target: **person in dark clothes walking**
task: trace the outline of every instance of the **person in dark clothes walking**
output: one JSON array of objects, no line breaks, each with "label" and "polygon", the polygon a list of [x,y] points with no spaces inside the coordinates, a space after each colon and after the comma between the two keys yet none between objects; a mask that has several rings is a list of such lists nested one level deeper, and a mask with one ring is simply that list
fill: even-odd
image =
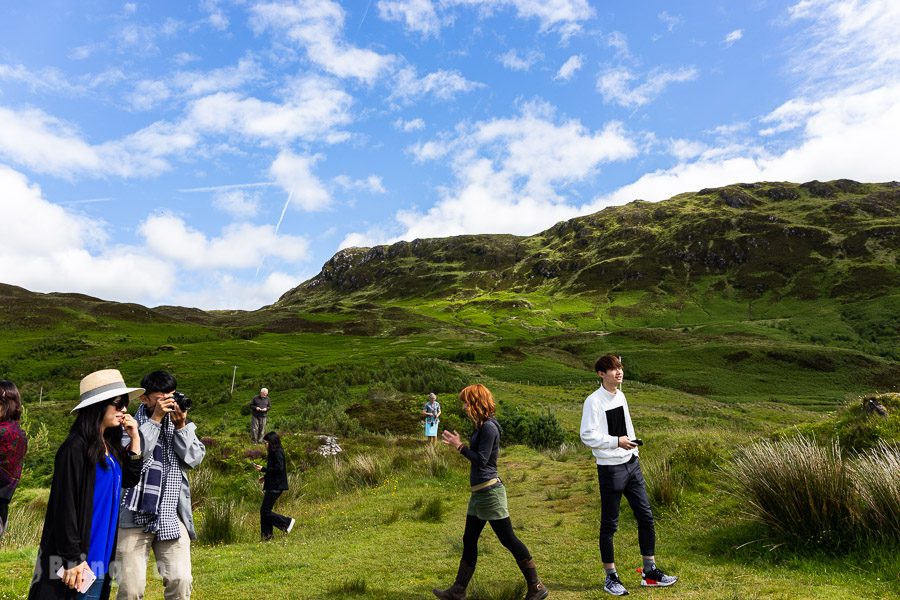
[{"label": "person in dark clothes walking", "polygon": [[[78,412],[68,436],[56,453],[49,499],[33,578],[29,593],[28,600],[75,599],[105,600],[109,597],[111,578],[109,573],[115,557],[121,490],[138,484],[141,468],[141,441],[136,420],[126,412],[129,401],[145,392],[140,388],[127,388],[118,370],[109,369],[95,372],[82,379],[80,387],[80,403],[72,410]],[[94,583],[83,593],[77,592],[92,575],[96,576]],[[122,444],[123,430],[131,437],[127,448]]]},{"label": "person in dark clothes walking", "polygon": [[290,533],[295,523],[295,519],[276,513],[272,510],[276,501],[288,487],[285,456],[279,435],[274,431],[267,434],[262,438],[268,449],[267,466],[254,465],[256,469],[264,473],[260,480],[263,484],[264,496],[260,511],[261,535],[263,540],[273,539],[273,526]]},{"label": "person in dark clothes walking", "polygon": [[498,475],[497,464],[501,427],[494,417],[496,410],[494,399],[489,389],[479,383],[465,388],[458,394],[466,414],[476,427],[468,446],[464,445],[456,432],[442,431],[442,441],[455,449],[471,462],[470,471],[470,482],[471,494],[468,506],[463,542],[463,552],[454,584],[445,590],[434,589],[433,594],[442,600],[465,600],[466,589],[476,567],[478,552],[478,540],[485,524],[489,523],[500,541],[513,555],[526,580],[527,586],[526,600],[542,600],[550,594],[538,577],[536,567],[528,548],[518,539],[513,530],[509,514],[505,488]]}]

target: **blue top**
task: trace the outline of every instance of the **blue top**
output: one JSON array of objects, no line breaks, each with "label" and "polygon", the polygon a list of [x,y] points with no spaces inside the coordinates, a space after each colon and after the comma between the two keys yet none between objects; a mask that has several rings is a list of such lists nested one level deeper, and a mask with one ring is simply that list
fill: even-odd
[{"label": "blue top", "polygon": [[97,575],[98,579],[102,579],[108,571],[117,529],[122,482],[122,475],[119,463],[112,456],[105,456],[105,466],[100,463],[96,464],[96,476],[94,489],[92,522],[87,562],[92,571]]}]

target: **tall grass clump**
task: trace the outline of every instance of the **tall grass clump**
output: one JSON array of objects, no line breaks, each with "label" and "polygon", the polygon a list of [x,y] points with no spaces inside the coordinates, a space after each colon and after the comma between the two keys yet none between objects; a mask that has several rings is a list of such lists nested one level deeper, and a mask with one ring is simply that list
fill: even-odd
[{"label": "tall grass clump", "polygon": [[441,478],[447,475],[450,471],[449,462],[447,458],[447,453],[442,451],[437,445],[427,445],[425,451],[424,456],[424,460],[427,471],[432,477]]},{"label": "tall grass clump", "polygon": [[900,450],[881,441],[874,449],[860,456],[851,466],[852,477],[858,493],[860,503],[859,518],[864,529],[874,537],[886,540],[900,541]]},{"label": "tall grass clump", "polygon": [[658,507],[677,508],[680,503],[684,487],[683,478],[673,466],[671,459],[652,460],[642,463],[642,470],[645,477],[647,492],[652,505]]},{"label": "tall grass clump", "polygon": [[8,518],[8,527],[6,531],[0,538],[0,550],[36,547],[39,543],[43,527],[44,512],[30,506],[10,506]]},{"label": "tall grass clump", "polygon": [[846,542],[855,536],[853,524],[857,506],[850,472],[836,441],[820,447],[810,438],[798,436],[793,438],[774,441],[763,441],[749,447],[737,455],[729,472],[738,497],[748,502],[748,513],[786,538],[801,542],[828,545]]},{"label": "tall grass clump", "polygon": [[203,542],[211,545],[232,543],[237,540],[239,528],[244,519],[238,514],[238,507],[234,501],[226,500],[213,500],[203,512],[201,526],[200,538]]},{"label": "tall grass clump", "polygon": [[212,468],[204,464],[188,472],[190,487],[192,510],[204,505],[209,502],[211,495],[214,476]]},{"label": "tall grass clump", "polygon": [[427,522],[438,523],[443,520],[444,512],[444,506],[442,500],[439,498],[434,498],[426,504],[421,510],[418,515],[419,520]]},{"label": "tall grass clump", "polygon": [[365,577],[357,577],[357,578],[345,580],[329,587],[329,593],[333,595],[344,595],[348,594],[353,595],[366,593],[367,589],[367,583]]},{"label": "tall grass clump", "polygon": [[374,487],[382,483],[389,473],[390,469],[382,459],[370,454],[358,454],[346,459],[336,458],[332,464],[333,472],[336,485],[339,489],[346,490],[365,487]]}]

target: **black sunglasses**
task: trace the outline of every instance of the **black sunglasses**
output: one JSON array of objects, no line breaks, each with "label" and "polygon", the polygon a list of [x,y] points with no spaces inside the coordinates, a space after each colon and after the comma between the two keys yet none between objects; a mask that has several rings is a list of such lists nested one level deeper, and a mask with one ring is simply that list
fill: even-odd
[{"label": "black sunglasses", "polygon": [[127,410],[129,403],[129,397],[126,395],[120,396],[111,400],[110,403],[116,410]]}]

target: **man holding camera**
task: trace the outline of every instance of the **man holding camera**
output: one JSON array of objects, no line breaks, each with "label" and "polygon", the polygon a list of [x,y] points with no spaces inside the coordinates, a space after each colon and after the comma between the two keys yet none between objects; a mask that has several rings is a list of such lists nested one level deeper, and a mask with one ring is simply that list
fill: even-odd
[{"label": "man holding camera", "polygon": [[196,537],[192,514],[189,484],[184,471],[199,466],[205,455],[205,448],[196,435],[196,425],[187,418],[187,412],[191,407],[191,400],[176,390],[176,379],[167,371],[155,371],[143,377],[141,385],[145,390],[135,415],[143,441],[141,478],[138,485],[126,491],[120,513],[117,555],[119,566],[116,576],[119,585],[117,600],[138,600],[143,598],[146,582],[146,571],[149,552],[152,547],[165,590],[165,600],[186,600],[190,598],[192,587],[190,541]]}]

